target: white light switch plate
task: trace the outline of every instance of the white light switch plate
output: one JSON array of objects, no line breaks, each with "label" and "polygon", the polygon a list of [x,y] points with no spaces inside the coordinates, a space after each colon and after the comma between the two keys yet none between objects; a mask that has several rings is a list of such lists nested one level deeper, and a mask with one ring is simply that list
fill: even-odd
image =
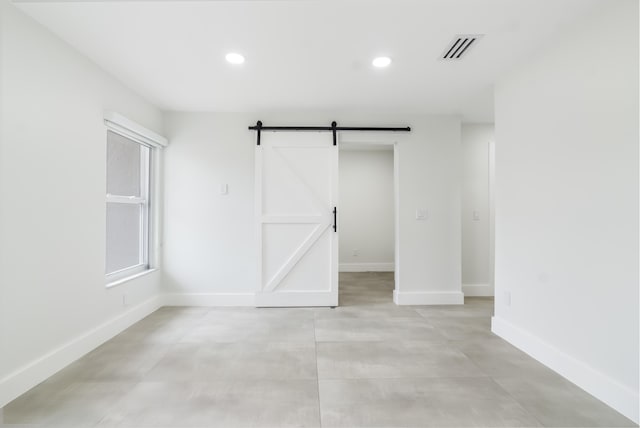
[{"label": "white light switch plate", "polygon": [[427,220],[428,216],[428,211],[425,209],[417,209],[416,212],[416,220],[420,221],[424,221]]}]

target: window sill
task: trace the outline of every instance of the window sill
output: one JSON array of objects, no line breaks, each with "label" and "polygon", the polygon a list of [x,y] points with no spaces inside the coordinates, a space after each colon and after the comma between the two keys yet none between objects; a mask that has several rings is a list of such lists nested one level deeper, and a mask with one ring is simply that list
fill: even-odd
[{"label": "window sill", "polygon": [[146,270],[129,276],[124,278],[122,278],[106,284],[106,288],[112,288],[130,281],[141,277],[157,271],[156,267],[150,269]]}]

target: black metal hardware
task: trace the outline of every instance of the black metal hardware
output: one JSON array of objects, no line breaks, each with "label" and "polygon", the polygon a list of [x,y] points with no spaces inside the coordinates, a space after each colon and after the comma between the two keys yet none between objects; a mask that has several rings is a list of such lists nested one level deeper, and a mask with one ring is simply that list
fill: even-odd
[{"label": "black metal hardware", "polygon": [[254,127],[250,127],[250,129],[255,129],[257,132],[257,144],[259,147],[261,138],[262,123],[261,121],[257,121],[256,126]]},{"label": "black metal hardware", "polygon": [[336,128],[337,130],[337,125],[336,121],[334,121],[331,123],[333,138],[333,145],[336,146],[337,144],[337,133]]},{"label": "black metal hardware", "polygon": [[[278,126],[259,126],[261,127],[255,126],[249,126],[248,129],[251,130],[274,131],[332,131],[335,129],[330,126]],[[411,127],[350,127],[336,126],[335,131],[380,131],[403,132],[407,132],[411,131]]]},{"label": "black metal hardware", "polygon": [[333,210],[333,228],[334,232],[337,232],[337,207],[334,207]]},{"label": "black metal hardware", "polygon": [[249,126],[248,129],[257,131],[257,144],[260,145],[260,139],[261,131],[331,131],[333,134],[333,141],[334,145],[337,145],[337,131],[372,131],[395,132],[410,132],[412,128],[408,127],[349,127],[337,126],[336,121],[332,122],[331,126],[263,126],[261,121],[258,121],[255,126]]}]

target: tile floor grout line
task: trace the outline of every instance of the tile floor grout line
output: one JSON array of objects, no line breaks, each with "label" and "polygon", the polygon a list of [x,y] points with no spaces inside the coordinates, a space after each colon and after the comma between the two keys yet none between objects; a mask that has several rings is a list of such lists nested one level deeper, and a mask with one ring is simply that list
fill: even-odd
[{"label": "tile floor grout line", "polygon": [[494,378],[493,376],[489,375],[488,377],[492,383],[494,383],[498,388],[504,392],[525,411],[525,413],[529,415],[532,419],[539,423],[539,427],[547,427],[547,425],[543,424],[541,420],[528,410],[522,402],[521,402],[507,390],[500,385]]},{"label": "tile floor grout line", "polygon": [[315,356],[316,368],[316,379],[318,395],[318,406],[319,426],[321,427],[323,426],[322,421],[322,415],[321,406],[320,399],[321,401],[320,393],[319,378],[318,355],[318,342],[316,336],[316,320],[314,315],[313,321],[314,343]]}]

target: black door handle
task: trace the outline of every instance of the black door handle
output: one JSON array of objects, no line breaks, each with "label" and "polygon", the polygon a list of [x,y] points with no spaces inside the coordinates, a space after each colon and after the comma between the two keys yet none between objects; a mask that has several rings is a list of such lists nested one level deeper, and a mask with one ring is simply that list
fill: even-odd
[{"label": "black door handle", "polygon": [[333,228],[334,232],[337,232],[337,207],[334,207],[333,210]]}]

